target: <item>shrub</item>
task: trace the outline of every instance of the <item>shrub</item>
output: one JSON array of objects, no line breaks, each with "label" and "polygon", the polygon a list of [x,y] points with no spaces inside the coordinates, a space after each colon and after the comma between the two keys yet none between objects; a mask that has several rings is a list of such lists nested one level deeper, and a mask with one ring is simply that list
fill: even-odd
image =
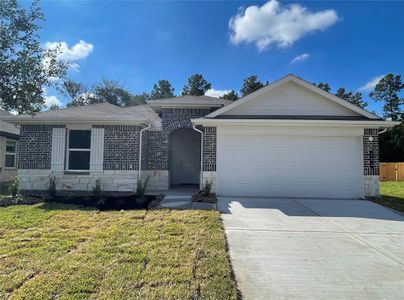
[{"label": "shrub", "polygon": [[20,178],[16,177],[10,182],[8,189],[9,195],[10,193],[12,197],[15,198],[18,196],[19,192],[19,179]]},{"label": "shrub", "polygon": [[137,183],[137,187],[135,197],[136,195],[136,201],[138,204],[142,204],[144,203],[146,199],[145,198],[145,194],[148,183],[150,176],[148,176],[145,181],[144,184],[140,178]]},{"label": "shrub", "polygon": [[56,187],[57,181],[55,177],[51,177],[49,178],[48,191],[48,195],[50,200],[53,201],[56,199]]},{"label": "shrub", "polygon": [[102,209],[105,207],[106,203],[105,199],[101,196],[102,193],[101,184],[100,180],[96,180],[96,182],[95,186],[92,191],[93,193],[93,198],[95,205],[98,209]]},{"label": "shrub", "polygon": [[100,180],[96,180],[96,182],[95,186],[92,191],[93,191],[93,197],[96,202],[98,202],[101,198],[101,192],[102,192],[101,188],[101,184]]},{"label": "shrub", "polygon": [[206,180],[205,184],[202,189],[201,192],[202,195],[206,197],[210,197],[209,196],[211,193],[212,186],[212,182],[210,180]]}]

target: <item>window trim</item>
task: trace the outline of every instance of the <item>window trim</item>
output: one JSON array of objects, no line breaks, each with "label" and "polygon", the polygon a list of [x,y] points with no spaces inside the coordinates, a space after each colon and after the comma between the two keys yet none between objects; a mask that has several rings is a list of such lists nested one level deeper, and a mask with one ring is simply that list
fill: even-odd
[{"label": "window trim", "polygon": [[[69,155],[71,151],[81,152],[86,151],[90,152],[90,160],[91,162],[91,138],[92,130],[87,128],[70,128],[67,130],[66,141],[66,162],[65,171],[79,173],[86,173],[90,172],[90,162],[89,163],[89,168],[84,170],[80,170],[72,169],[69,168],[69,161],[70,155]],[[70,144],[69,146],[70,140],[70,131],[79,131],[77,130],[84,131],[90,131],[90,148],[74,148],[70,149]]]},{"label": "window trim", "polygon": [[[16,140],[8,139],[6,139],[6,146],[4,160],[4,169],[10,170],[17,169],[17,158],[18,144]],[[12,155],[14,156],[14,160],[13,167],[7,167],[6,164],[6,156],[8,155]],[[13,142],[15,145],[15,151],[13,152],[8,152],[7,149],[7,143],[9,142]]]}]

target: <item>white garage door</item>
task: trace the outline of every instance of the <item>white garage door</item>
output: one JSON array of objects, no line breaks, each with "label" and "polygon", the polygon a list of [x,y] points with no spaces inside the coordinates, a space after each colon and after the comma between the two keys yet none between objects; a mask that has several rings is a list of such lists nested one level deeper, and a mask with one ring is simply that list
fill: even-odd
[{"label": "white garage door", "polygon": [[362,196],[361,154],[360,138],[353,136],[287,136],[236,134],[218,134],[217,156],[217,195],[228,196],[284,197],[316,197],[339,198],[357,198]]}]

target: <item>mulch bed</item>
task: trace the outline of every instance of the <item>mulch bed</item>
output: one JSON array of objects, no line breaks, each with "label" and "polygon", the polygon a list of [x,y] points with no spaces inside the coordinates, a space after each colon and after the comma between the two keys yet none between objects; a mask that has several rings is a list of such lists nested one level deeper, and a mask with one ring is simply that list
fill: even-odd
[{"label": "mulch bed", "polygon": [[0,207],[5,207],[13,205],[31,205],[39,203],[44,201],[41,199],[36,197],[32,197],[18,196],[15,198],[14,198],[10,195],[0,195]]},{"label": "mulch bed", "polygon": [[195,202],[212,203],[217,203],[216,193],[210,193],[208,196],[203,194],[204,193],[200,192],[192,196],[192,201]]}]

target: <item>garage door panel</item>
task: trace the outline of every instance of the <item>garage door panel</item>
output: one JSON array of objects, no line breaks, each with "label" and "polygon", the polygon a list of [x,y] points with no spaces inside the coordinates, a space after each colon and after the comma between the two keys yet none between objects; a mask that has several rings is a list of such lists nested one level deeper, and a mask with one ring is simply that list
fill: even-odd
[{"label": "garage door panel", "polygon": [[258,136],[250,135],[236,135],[218,134],[218,195],[293,197],[328,197],[343,198],[360,197],[361,191],[360,145],[357,137],[344,137],[278,136],[262,135]]}]

